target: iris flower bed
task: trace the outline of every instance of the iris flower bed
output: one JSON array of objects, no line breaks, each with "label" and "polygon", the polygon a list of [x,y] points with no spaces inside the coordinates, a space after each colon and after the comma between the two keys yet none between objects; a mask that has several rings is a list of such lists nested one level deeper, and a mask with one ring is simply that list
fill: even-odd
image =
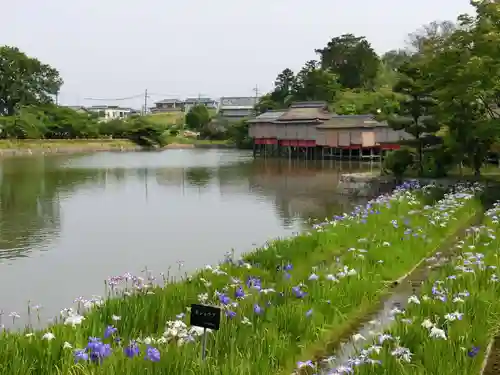
[{"label": "iris flower bed", "polygon": [[499,227],[500,203],[497,203],[487,214],[482,226],[471,227],[464,241],[460,241],[456,246],[459,253],[456,259],[433,273],[431,278],[427,281],[420,295],[410,296],[408,306],[405,311],[394,310],[394,323],[388,331],[379,333],[373,343],[344,365],[325,373],[331,375],[343,373],[354,373],[362,375],[391,374],[438,375],[480,375],[489,341],[498,330],[498,320],[500,316],[500,261],[498,256],[500,252]]},{"label": "iris flower bed", "polygon": [[[0,338],[0,374],[229,374],[258,374],[289,373],[295,368],[296,360],[314,353],[314,344],[321,346],[344,335],[359,318],[375,305],[394,280],[402,276],[439,246],[477,213],[480,208],[474,197],[478,187],[460,187],[431,207],[422,203],[429,190],[413,190],[414,186],[405,185],[390,195],[380,197],[351,213],[315,226],[314,230],[288,240],[277,240],[239,260],[229,257],[219,266],[209,267],[179,283],[168,283],[164,274],[160,279],[161,288],[150,272],[143,279],[128,274],[108,280],[111,295],[124,297],[105,300],[79,301],[79,308],[94,307],[85,317],[80,309],[63,311],[63,321],[43,331],[19,333],[5,332]],[[219,305],[223,310],[221,330],[209,333],[207,361],[201,362],[200,328],[189,327],[189,306],[193,303]]]}]

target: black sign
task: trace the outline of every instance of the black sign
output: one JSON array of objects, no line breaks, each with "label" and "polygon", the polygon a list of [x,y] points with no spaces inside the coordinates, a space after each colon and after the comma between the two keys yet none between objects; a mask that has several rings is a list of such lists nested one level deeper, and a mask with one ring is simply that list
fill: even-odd
[{"label": "black sign", "polygon": [[214,330],[219,330],[221,314],[220,308],[206,305],[193,304],[191,305],[190,322],[191,325]]}]

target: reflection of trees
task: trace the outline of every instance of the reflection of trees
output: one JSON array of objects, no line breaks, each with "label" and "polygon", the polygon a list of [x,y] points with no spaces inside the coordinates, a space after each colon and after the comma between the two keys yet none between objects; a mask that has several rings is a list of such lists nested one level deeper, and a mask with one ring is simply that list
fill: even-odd
[{"label": "reflection of trees", "polygon": [[187,182],[191,185],[197,187],[204,187],[208,186],[212,179],[213,172],[209,168],[203,167],[193,167],[185,169],[185,177]]},{"label": "reflection of trees", "polygon": [[[0,160],[0,258],[23,256],[29,249],[43,246],[43,241],[57,236],[60,226],[60,197],[70,194],[76,189],[84,189],[87,185],[93,188],[126,181],[151,181],[151,177],[159,185],[198,188],[217,185],[221,195],[250,195],[272,202],[284,225],[291,226],[297,218],[301,219],[330,217],[340,212],[348,210],[353,203],[348,197],[341,197],[334,194],[340,174],[350,170],[346,164],[302,162],[283,160],[253,160],[208,167],[130,168],[80,168],[72,166],[65,167],[63,162],[69,157],[63,156],[52,158],[16,158]],[[359,166],[353,165],[351,169],[360,170]]]},{"label": "reflection of trees", "polygon": [[189,187],[204,187],[210,184],[219,184],[220,194],[252,194],[273,203],[285,226],[290,226],[297,218],[304,220],[311,218],[325,218],[350,210],[353,205],[361,202],[362,200],[353,201],[351,197],[336,195],[335,191],[341,174],[354,171],[370,170],[370,166],[355,162],[350,163],[330,161],[323,162],[271,159],[265,160],[256,158],[256,160],[224,165],[210,168],[163,168],[155,171],[157,182],[162,185],[179,186],[183,189]]},{"label": "reflection of trees", "polygon": [[67,192],[79,185],[95,178],[97,171],[92,174],[87,171],[79,170],[52,168],[45,159],[31,157],[6,159],[0,161],[0,258],[20,256],[43,238],[47,239],[57,234],[60,224],[60,211],[59,194]]},{"label": "reflection of trees", "polygon": [[88,185],[104,187],[109,182],[119,182],[129,178],[143,179],[146,172],[142,169],[107,169],[65,168],[57,162],[63,158],[26,157],[28,158],[11,158],[0,160],[0,258],[10,258],[24,256],[28,250],[43,245],[44,241],[49,240],[57,236],[60,229],[60,198],[70,193],[77,188],[82,188]]}]

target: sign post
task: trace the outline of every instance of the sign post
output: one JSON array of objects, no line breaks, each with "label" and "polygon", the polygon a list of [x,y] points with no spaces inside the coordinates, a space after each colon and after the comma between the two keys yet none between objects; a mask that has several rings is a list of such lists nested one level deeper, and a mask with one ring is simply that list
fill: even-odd
[{"label": "sign post", "polygon": [[207,329],[215,330],[219,330],[220,324],[221,312],[220,308],[212,306],[196,304],[191,304],[190,323],[191,325],[203,328],[202,347],[202,360],[204,361],[206,357]]}]

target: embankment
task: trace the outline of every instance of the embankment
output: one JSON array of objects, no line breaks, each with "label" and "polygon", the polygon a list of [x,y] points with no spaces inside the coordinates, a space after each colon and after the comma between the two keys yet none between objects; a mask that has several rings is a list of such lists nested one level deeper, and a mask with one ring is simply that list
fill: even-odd
[{"label": "embankment", "polygon": [[197,142],[193,143],[172,143],[167,145],[162,149],[195,149],[193,148],[202,149],[234,149],[237,147],[233,144],[224,143],[216,142],[212,143],[206,142]]},{"label": "embankment", "polygon": [[[435,197],[433,189],[414,190],[414,186],[407,184],[390,195],[385,195],[357,208],[354,212],[317,225],[311,231],[289,239],[273,241],[238,261],[229,256],[224,263],[214,267],[209,267],[178,283],[169,282],[168,274],[160,277],[161,288],[149,272],[138,278],[128,274],[108,279],[109,295],[114,298],[104,301],[93,299],[79,302],[79,308],[95,307],[83,318],[79,313],[69,313],[61,323],[27,334],[7,333],[0,337],[0,374],[82,374],[89,370],[88,360],[101,364],[92,368],[93,374],[132,373],[229,375],[290,373],[296,366],[296,360],[310,357],[321,347],[340,338],[349,331],[360,315],[371,309],[389,289],[393,281],[401,277],[453,235],[481,209],[474,197],[475,189],[462,187],[454,193]],[[209,335],[207,361],[201,363],[199,331],[189,327],[189,308],[192,303],[216,304],[223,310],[220,330]]]},{"label": "embankment", "polygon": [[[0,157],[25,156],[33,155],[58,154],[69,154],[116,151],[122,152],[129,151],[141,151],[146,149],[126,139],[116,139],[112,140],[106,139],[100,139],[98,140],[21,140],[17,141],[5,140],[0,140]],[[232,144],[222,142],[194,141],[191,143],[171,143],[162,148],[156,150],[171,149],[191,149],[195,148],[206,149],[232,149],[237,148]]]}]

